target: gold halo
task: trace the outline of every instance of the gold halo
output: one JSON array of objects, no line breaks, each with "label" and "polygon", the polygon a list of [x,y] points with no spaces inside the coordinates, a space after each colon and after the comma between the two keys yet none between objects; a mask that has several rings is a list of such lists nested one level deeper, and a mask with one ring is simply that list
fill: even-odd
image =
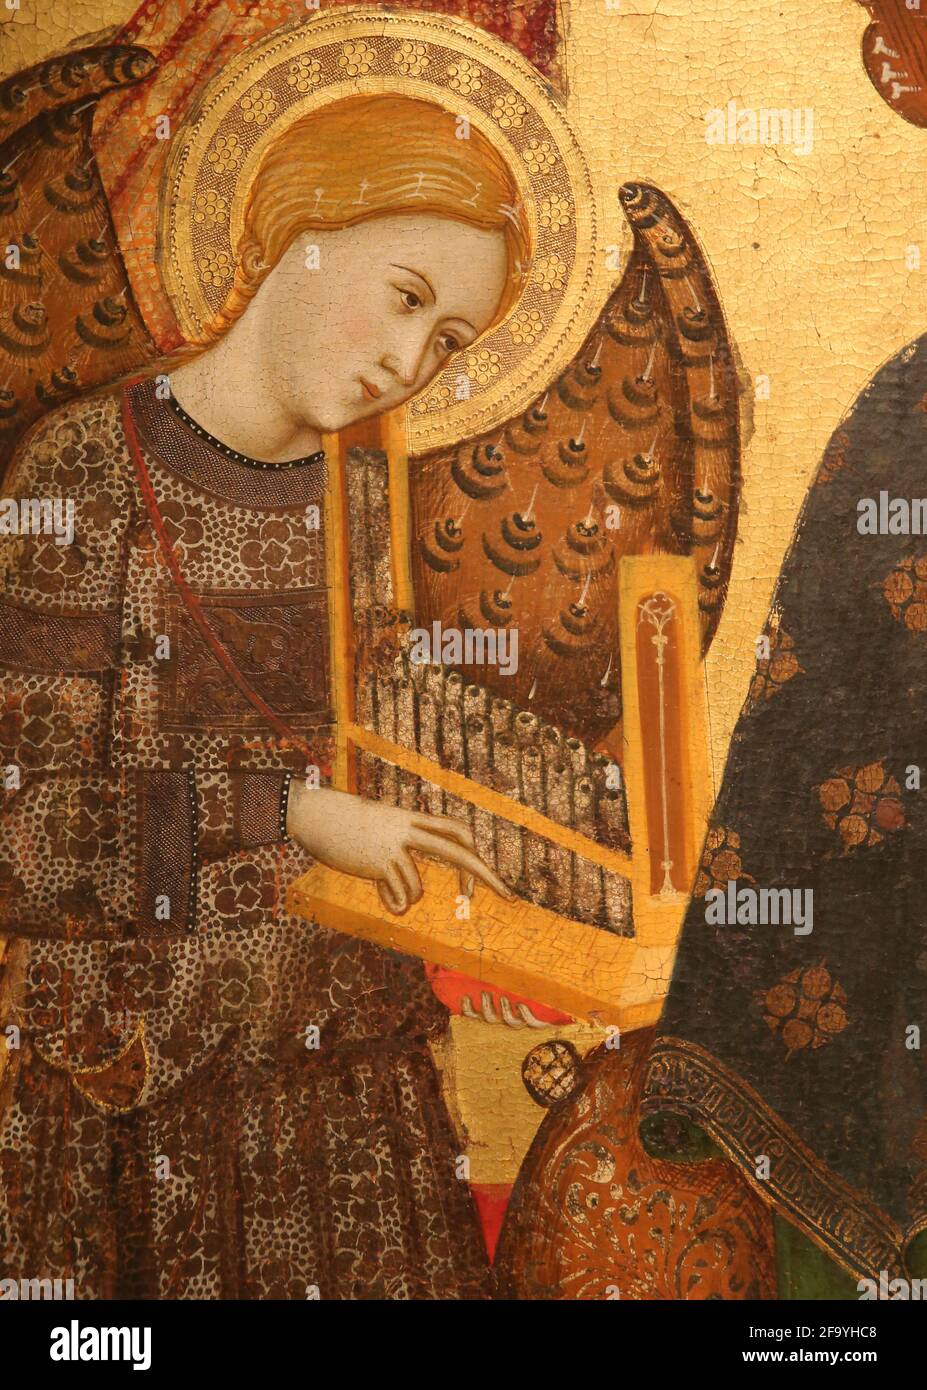
[{"label": "gold halo", "polygon": [[184,337],[196,341],[224,304],[230,289],[248,191],[267,147],[283,129],[316,108],[352,94],[399,93],[431,101],[468,120],[497,148],[512,172],[526,209],[532,238],[532,262],[522,292],[506,318],[450,363],[408,407],[409,450],[419,453],[489,431],[526,408],[579,349],[600,306],[595,296],[598,228],[592,180],[580,146],[544,80],[517,52],[465,21],[421,13],[400,16],[367,9],[334,11],[284,27],[253,43],[213,80],[177,138],[162,186],[159,238],[163,279]]}]

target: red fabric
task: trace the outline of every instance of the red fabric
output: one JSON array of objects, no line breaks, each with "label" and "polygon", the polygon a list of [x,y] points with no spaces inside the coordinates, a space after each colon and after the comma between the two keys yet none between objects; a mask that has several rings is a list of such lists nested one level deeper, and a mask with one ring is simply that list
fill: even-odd
[{"label": "red fabric", "polygon": [[453,1014],[462,1014],[462,999],[468,996],[475,1012],[479,1013],[481,1008],[481,997],[484,992],[489,994],[496,1012],[500,1015],[500,1000],[503,995],[508,999],[514,1010],[519,1003],[525,1003],[539,1021],[553,1026],[567,1024],[573,1021],[570,1015],[520,995],[502,989],[456,971],[432,964],[426,964],[426,973],[435,994]]},{"label": "red fabric", "polygon": [[471,1188],[477,1208],[484,1239],[490,1262],[494,1260],[496,1248],[512,1190],[512,1185],[504,1184],[471,1184]]}]

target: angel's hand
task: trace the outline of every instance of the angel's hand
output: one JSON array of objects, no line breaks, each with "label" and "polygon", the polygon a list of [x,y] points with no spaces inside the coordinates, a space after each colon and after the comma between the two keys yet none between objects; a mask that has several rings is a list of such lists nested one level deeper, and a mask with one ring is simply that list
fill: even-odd
[{"label": "angel's hand", "polygon": [[457,971],[433,964],[426,964],[425,972],[435,994],[453,1014],[488,1023],[500,1023],[515,1029],[524,1028],[547,1029],[572,1023],[572,1016],[548,1005],[539,1003],[524,996],[502,991],[496,987]]},{"label": "angel's hand", "polygon": [[412,853],[416,852],[449,865],[459,871],[461,892],[470,897],[476,878],[507,899],[513,896],[498,876],[478,857],[470,829],[452,818],[419,813],[327,788],[309,788],[295,780],[290,787],[286,832],[319,861],[342,872],[375,881],[384,907],[399,915],[421,899],[424,887]]}]

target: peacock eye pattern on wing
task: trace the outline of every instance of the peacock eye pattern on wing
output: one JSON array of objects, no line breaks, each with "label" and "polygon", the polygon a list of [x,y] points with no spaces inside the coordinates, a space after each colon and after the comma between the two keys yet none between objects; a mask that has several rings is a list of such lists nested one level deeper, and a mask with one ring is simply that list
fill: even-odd
[{"label": "peacock eye pattern on wing", "polygon": [[[645,553],[692,554],[696,564],[704,646],[708,645],[720,618],[732,557],[739,489],[738,385],[728,334],[707,264],[688,226],[663,194],[650,186],[627,184],[620,194],[634,237],[633,256],[574,360],[526,410],[487,435],[429,454],[413,466],[411,479],[414,543],[413,580],[420,622],[518,628],[524,660],[518,672],[504,680],[504,694],[585,739],[605,736],[621,718],[620,666],[615,657],[618,638],[618,559]],[[497,674],[461,668],[473,679],[502,683]]]},{"label": "peacock eye pattern on wing", "polygon": [[137,83],[152,73],[155,61],[145,50],[122,45],[97,45],[49,60],[0,84],[0,280],[0,471],[4,471],[21,436],[37,418],[71,398],[106,384],[152,361],[157,354],[131,294],[93,154],[91,132],[96,102],[109,91]]}]

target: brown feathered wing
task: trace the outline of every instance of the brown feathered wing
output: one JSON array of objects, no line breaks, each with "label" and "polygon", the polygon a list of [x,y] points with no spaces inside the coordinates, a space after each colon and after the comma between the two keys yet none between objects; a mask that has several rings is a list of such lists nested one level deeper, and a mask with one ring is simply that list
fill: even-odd
[{"label": "brown feathered wing", "polygon": [[485,664],[458,667],[465,675],[591,744],[613,731],[622,717],[618,649],[618,562],[621,556],[657,553],[691,555],[696,563],[704,650],[712,640],[724,602],[735,540],[740,471],[738,384],[728,333],[707,263],[685,221],[661,192],[647,185],[624,185],[620,194],[635,238],[629,265],[576,358],[525,412],[491,433],[424,456],[411,465],[412,561],[417,624],[448,629],[518,629],[518,670],[513,676]]}]

